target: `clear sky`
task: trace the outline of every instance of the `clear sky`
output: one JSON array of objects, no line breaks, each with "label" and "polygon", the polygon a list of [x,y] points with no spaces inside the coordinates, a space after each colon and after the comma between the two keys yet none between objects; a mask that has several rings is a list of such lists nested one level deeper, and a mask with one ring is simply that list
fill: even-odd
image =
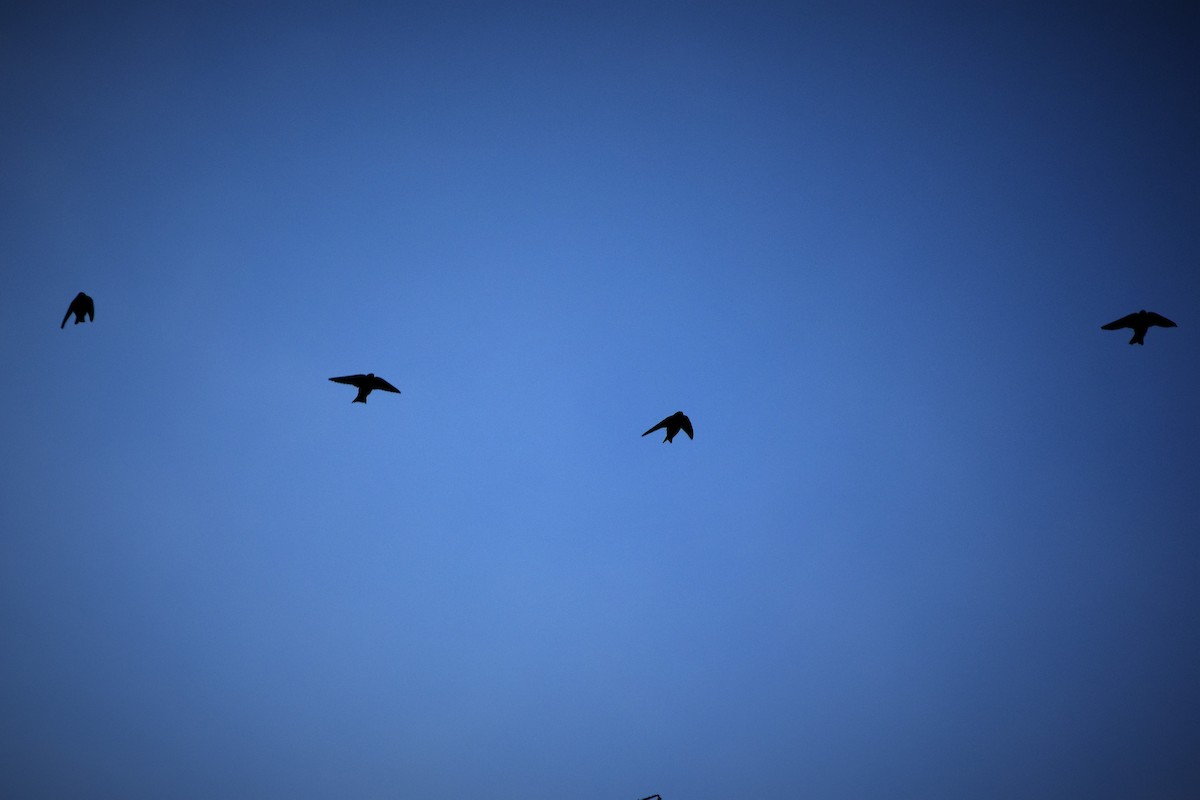
[{"label": "clear sky", "polygon": [[[459,3],[12,3],[0,13],[0,425],[0,796],[18,798],[665,798],[1195,798],[1200,782],[1200,8],[1198,3]],[[1099,326],[1143,307],[1176,320],[1137,346]],[[351,405],[355,390],[328,377],[374,371],[403,390]],[[639,435],[677,409],[691,416],[696,439]],[[95,323],[58,325],[79,290],[96,299]]]}]

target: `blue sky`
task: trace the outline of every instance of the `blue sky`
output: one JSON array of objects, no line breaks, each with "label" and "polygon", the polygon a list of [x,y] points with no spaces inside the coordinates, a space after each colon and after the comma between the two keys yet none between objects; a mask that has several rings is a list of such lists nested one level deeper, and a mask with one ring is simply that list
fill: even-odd
[{"label": "blue sky", "polygon": [[[1197,377],[1200,228],[1200,8],[1189,3],[446,4],[33,4],[0,12],[0,355],[6,368],[0,524],[0,795],[16,797],[320,797],[827,798],[1192,797],[1200,785],[1200,381]],[[1098,326],[1142,307],[1176,320],[1137,347]],[[361,403],[327,377],[370,370],[402,389]],[[639,433],[677,409],[692,417],[697,438],[666,445]],[[96,299],[96,322],[57,327],[79,290]]]}]

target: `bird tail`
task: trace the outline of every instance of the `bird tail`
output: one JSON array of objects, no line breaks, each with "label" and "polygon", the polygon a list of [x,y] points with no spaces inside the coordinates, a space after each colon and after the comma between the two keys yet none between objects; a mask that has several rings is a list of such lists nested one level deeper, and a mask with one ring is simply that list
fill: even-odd
[{"label": "bird tail", "polygon": [[1145,332],[1137,331],[1134,335],[1129,342],[1130,345],[1136,344],[1140,345],[1144,345],[1144,338]]}]

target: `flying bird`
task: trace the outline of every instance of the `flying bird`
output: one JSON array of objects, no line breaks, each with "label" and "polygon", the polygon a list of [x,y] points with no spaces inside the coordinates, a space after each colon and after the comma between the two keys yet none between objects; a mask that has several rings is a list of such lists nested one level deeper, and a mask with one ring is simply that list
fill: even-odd
[{"label": "flying bird", "polygon": [[329,378],[334,382],[352,385],[358,388],[358,393],[352,402],[359,402],[366,403],[367,396],[376,389],[397,393],[401,392],[385,380],[371,373]]},{"label": "flying bird", "polygon": [[94,321],[94,303],[92,298],[83,292],[79,292],[71,302],[59,328],[65,328],[66,322],[73,313],[76,317],[75,324],[83,323],[85,315],[92,321]]},{"label": "flying bird", "polygon": [[688,435],[689,439],[693,439],[694,435],[693,428],[689,418],[681,411],[677,411],[676,413],[666,418],[659,423],[641,435],[645,436],[652,432],[665,427],[667,430],[664,443],[673,442],[673,438],[682,430]]},{"label": "flying bird", "polygon": [[1148,312],[1144,310],[1140,310],[1100,327],[1105,330],[1115,330],[1123,328],[1131,328],[1135,332],[1128,344],[1144,345],[1144,338],[1150,326],[1171,327],[1177,327],[1176,323],[1154,312]]}]

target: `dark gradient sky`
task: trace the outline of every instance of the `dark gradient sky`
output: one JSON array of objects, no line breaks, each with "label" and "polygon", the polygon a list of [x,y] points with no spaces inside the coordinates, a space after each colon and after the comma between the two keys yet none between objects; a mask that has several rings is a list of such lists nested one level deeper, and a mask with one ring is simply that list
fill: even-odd
[{"label": "dark gradient sky", "polygon": [[[1197,3],[608,3],[48,4],[0,11],[0,358],[6,377],[0,397],[0,796],[18,798],[640,798],[1185,798],[1200,796],[1200,24]],[[1098,326],[1142,307],[1178,321],[1137,347]],[[360,404],[327,377],[371,370],[403,389]],[[668,445],[639,433],[678,408],[691,415],[697,438]],[[95,324],[57,327],[78,290],[96,298]]]}]

